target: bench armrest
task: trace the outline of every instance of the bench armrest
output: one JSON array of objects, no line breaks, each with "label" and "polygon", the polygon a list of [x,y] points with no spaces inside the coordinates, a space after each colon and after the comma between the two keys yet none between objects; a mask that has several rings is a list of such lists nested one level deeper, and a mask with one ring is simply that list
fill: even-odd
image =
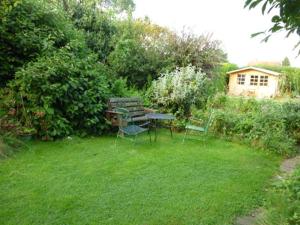
[{"label": "bench armrest", "polygon": [[125,113],[114,111],[108,110],[104,112],[107,112],[105,113],[112,114],[123,114]]},{"label": "bench armrest", "polygon": [[150,108],[144,107],[144,111],[148,113],[154,113],[158,111],[158,110]]}]

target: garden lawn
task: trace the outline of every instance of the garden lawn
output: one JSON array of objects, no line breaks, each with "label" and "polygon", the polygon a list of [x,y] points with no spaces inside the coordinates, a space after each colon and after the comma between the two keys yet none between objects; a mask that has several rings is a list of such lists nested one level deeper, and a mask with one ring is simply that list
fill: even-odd
[{"label": "garden lawn", "polygon": [[141,136],[135,146],[128,140],[120,140],[115,149],[114,143],[115,137],[75,138],[52,142],[28,142],[30,149],[16,154],[11,158],[0,161],[0,223],[5,225],[14,224],[59,224],[141,224],[145,225],[160,224],[232,224],[236,217],[245,213],[262,203],[264,196],[264,191],[278,167],[281,158],[240,145],[213,138],[208,138],[200,140],[188,140],[182,145],[182,134],[176,134],[172,140],[168,132],[160,131],[157,142],[150,144],[146,134]]}]

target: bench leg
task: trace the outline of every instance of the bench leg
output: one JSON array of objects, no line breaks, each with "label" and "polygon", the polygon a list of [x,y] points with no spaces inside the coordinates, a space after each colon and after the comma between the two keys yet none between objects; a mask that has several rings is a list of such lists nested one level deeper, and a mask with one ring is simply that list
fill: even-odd
[{"label": "bench leg", "polygon": [[154,120],[154,124],[155,134],[155,141],[157,141],[157,120]]},{"label": "bench leg", "polygon": [[150,140],[150,144],[152,142],[150,128],[150,126],[148,126],[148,133]]},{"label": "bench leg", "polygon": [[120,132],[120,129],[117,134],[117,136],[115,142],[115,149],[117,146],[117,141],[120,135],[119,136]]},{"label": "bench leg", "polygon": [[169,126],[171,136],[173,139],[172,126],[172,121],[170,121]]},{"label": "bench leg", "polygon": [[182,143],[186,142],[185,141],[186,136],[187,136],[188,129],[186,129],[184,137]]},{"label": "bench leg", "polygon": [[136,145],[136,139],[137,135],[134,135],[133,142],[134,145]]}]

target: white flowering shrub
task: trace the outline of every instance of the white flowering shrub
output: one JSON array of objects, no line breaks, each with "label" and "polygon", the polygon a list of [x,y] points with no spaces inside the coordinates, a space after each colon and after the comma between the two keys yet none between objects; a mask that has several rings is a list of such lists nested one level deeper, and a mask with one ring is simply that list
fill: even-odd
[{"label": "white flowering shrub", "polygon": [[188,67],[177,68],[176,70],[162,74],[157,80],[153,82],[149,92],[151,92],[149,96],[154,104],[165,110],[173,113],[180,117],[184,116],[189,115],[191,106],[197,102],[202,96],[205,91],[205,89],[207,82],[207,78],[206,74],[192,66],[186,66]]}]

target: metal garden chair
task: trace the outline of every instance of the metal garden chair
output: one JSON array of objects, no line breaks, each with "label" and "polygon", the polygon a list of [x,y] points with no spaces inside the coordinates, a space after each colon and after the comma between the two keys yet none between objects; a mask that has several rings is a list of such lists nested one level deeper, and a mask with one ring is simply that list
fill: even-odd
[{"label": "metal garden chair", "polygon": [[129,138],[129,140],[134,141],[132,142],[136,143],[136,137],[140,134],[146,132],[148,132],[148,134],[150,138],[150,143],[151,141],[151,135],[149,129],[149,128],[142,127],[147,125],[150,123],[145,123],[141,125],[135,125],[133,121],[131,119],[129,115],[129,111],[127,109],[123,108],[116,108],[116,114],[118,115],[119,127],[116,140],[115,142],[115,146],[117,145],[117,141],[119,137],[125,138],[123,137],[128,136],[133,136],[133,138]]},{"label": "metal garden chair", "polygon": [[203,120],[191,117],[188,121],[186,125],[185,126],[185,134],[183,139],[183,143],[184,143],[187,135],[189,131],[193,131],[202,133],[207,134],[210,125],[211,125],[213,118],[213,111],[211,111],[210,115],[207,122],[205,123],[203,123]]}]

